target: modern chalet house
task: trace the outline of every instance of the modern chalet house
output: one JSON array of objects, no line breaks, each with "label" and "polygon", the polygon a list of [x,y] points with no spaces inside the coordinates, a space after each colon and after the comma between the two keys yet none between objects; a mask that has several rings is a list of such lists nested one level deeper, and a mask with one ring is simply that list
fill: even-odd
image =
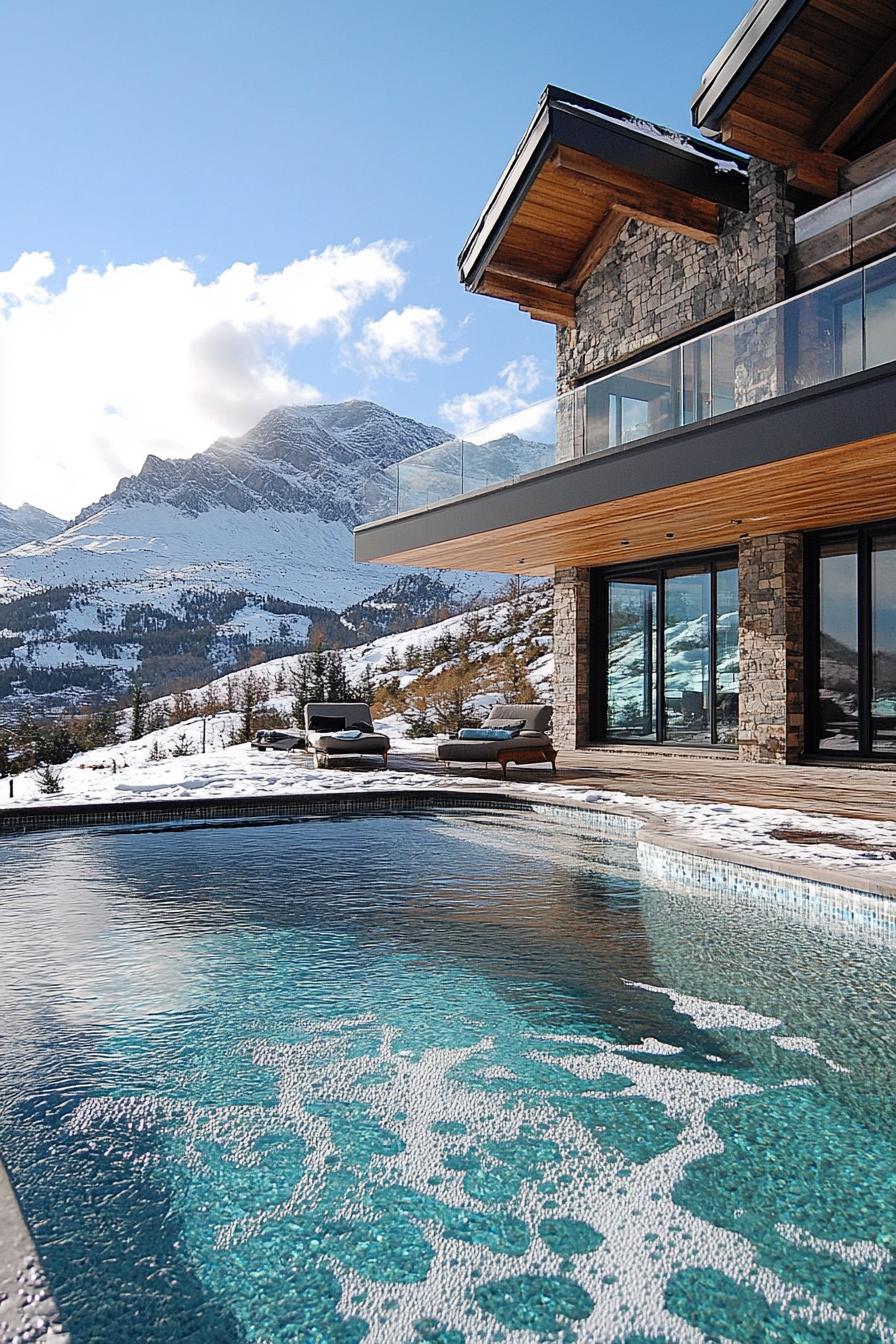
[{"label": "modern chalet house", "polygon": [[685,136],[550,86],[461,252],[458,269],[467,290],[510,302],[557,329],[557,396],[484,431],[407,459],[373,487],[374,520],[355,532],[360,560],[554,576],[555,584],[555,741],[565,748],[602,743],[729,749],[752,761],[896,759],[896,0],[759,0],[706,72],[691,107],[700,138]]}]

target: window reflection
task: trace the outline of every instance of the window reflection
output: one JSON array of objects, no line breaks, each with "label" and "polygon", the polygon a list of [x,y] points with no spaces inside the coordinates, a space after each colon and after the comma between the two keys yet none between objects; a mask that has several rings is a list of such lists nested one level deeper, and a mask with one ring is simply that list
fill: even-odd
[{"label": "window reflection", "polygon": [[826,750],[857,751],[859,741],[858,590],[857,550],[855,540],[822,545],[819,556],[819,633],[818,724],[819,745]]},{"label": "window reflection", "polygon": [[896,359],[896,259],[889,258],[865,270],[865,367],[870,368]]},{"label": "window reflection", "polygon": [[661,740],[695,746],[736,745],[738,728],[739,654],[738,572],[735,560],[726,558],[650,568],[612,576],[607,581],[607,646],[602,651],[606,676],[606,734],[609,739],[651,742]]},{"label": "window reflection", "polygon": [[666,740],[707,746],[711,741],[710,700],[710,573],[704,566],[694,570],[666,571],[664,594],[664,711]]},{"label": "window reflection", "polygon": [[621,580],[610,582],[608,590],[607,709],[607,736],[648,741],[656,740],[656,582]]},{"label": "window reflection", "polygon": [[872,603],[871,626],[871,747],[874,752],[896,752],[896,533],[873,538],[871,556],[871,591]]},{"label": "window reflection", "polygon": [[716,740],[721,745],[736,745],[739,717],[739,579],[737,567],[733,564],[728,567],[720,567],[716,571]]}]

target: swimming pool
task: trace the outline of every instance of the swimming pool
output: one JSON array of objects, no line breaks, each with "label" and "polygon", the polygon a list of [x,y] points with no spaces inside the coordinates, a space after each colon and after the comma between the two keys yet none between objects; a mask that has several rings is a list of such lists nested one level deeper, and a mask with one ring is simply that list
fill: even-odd
[{"label": "swimming pool", "polygon": [[893,1120],[896,954],[853,933],[759,905],[665,892],[641,883],[632,847],[527,813],[418,811],[257,827],[57,833],[3,842],[0,893],[0,1144],[74,1342],[191,1342],[459,1344],[463,1341],[896,1340],[896,1131]]}]

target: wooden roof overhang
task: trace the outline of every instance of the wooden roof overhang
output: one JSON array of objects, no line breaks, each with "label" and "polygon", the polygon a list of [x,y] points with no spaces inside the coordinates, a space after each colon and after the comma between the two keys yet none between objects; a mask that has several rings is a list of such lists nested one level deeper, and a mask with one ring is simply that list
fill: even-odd
[{"label": "wooden roof overhang", "polygon": [[850,148],[852,142],[879,117],[892,114],[896,88],[896,0],[758,0],[706,72],[692,103],[693,121],[702,134],[786,168],[792,185],[825,198],[838,194],[840,170],[860,152]]},{"label": "wooden roof overhang", "polygon": [[667,434],[603,455],[583,456],[495,486],[355,529],[355,559],[364,562],[544,575],[558,568],[599,566],[736,544],[741,536],[810,529],[892,517],[896,486],[896,362]]},{"label": "wooden roof overhang", "polygon": [[574,321],[576,292],[630,219],[640,219],[711,243],[718,239],[721,207],[747,209],[747,184],[744,160],[728,152],[550,85],[542,96],[534,118],[457,259],[460,277],[467,290],[513,301],[534,318],[566,326]]}]

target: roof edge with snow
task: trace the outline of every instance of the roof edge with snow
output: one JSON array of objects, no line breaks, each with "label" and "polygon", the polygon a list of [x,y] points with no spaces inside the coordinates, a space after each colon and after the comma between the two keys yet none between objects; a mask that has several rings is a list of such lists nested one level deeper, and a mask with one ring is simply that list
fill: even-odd
[{"label": "roof edge with snow", "polygon": [[707,141],[666,128],[570,91],[549,85],[542,95],[536,113],[464,245],[458,259],[459,278],[468,289],[477,289],[482,276],[539,172],[559,148],[571,149],[607,166],[609,170],[659,188],[666,188],[714,205],[743,210],[747,207],[746,159]]}]

